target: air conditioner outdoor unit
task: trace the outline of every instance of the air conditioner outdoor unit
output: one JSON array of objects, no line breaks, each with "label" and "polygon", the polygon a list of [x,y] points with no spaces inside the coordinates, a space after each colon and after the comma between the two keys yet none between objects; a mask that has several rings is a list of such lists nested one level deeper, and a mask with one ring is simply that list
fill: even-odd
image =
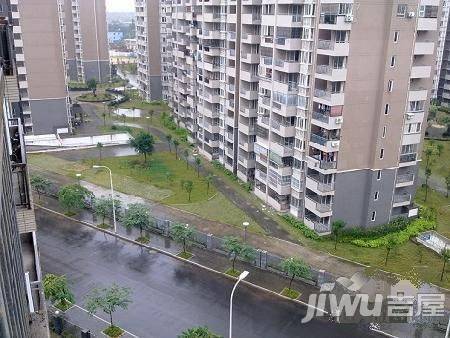
[{"label": "air conditioner outdoor unit", "polygon": [[335,119],[335,124],[339,124],[338,125],[342,124],[343,120],[343,118],[341,117],[339,117]]},{"label": "air conditioner outdoor unit", "polygon": [[352,21],[353,23],[354,18],[352,14],[347,14],[345,17],[345,22],[351,23]]},{"label": "air conditioner outdoor unit", "polygon": [[414,18],[415,16],[415,12],[409,12],[407,15],[408,18]]},{"label": "air conditioner outdoor unit", "polygon": [[406,116],[407,119],[409,120],[413,118],[414,116],[414,114],[412,113],[407,113]]},{"label": "air conditioner outdoor unit", "polygon": [[333,148],[337,148],[339,146],[339,142],[337,141],[333,141],[332,143],[331,141],[331,145]]}]

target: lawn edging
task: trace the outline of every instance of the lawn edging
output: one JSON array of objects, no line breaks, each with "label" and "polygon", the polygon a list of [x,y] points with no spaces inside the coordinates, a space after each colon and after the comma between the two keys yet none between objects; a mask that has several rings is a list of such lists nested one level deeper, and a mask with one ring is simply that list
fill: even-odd
[{"label": "lawn edging", "polygon": [[[127,237],[109,230],[99,228],[95,225],[88,222],[76,219],[65,215],[57,211],[47,208],[36,203],[33,203],[35,207],[54,214],[74,222],[76,222],[86,226],[94,230],[99,231],[117,238],[129,243],[154,251],[172,258],[195,266],[229,279],[237,281],[237,278],[220,271],[208,267],[199,263],[183,258],[164,250],[148,245],[137,242]],[[321,312],[325,315],[331,316],[331,314],[327,311],[316,307],[300,300],[295,300],[280,294],[274,291],[242,279],[241,283],[253,288],[269,293],[277,297],[309,307]]]}]

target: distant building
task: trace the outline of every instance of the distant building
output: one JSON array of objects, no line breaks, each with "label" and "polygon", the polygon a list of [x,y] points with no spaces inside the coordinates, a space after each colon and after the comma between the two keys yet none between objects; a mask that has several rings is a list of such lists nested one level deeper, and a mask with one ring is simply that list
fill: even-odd
[{"label": "distant building", "polygon": [[122,41],[124,36],[123,32],[108,32],[108,42],[111,43],[116,43]]},{"label": "distant building", "polygon": [[439,28],[439,38],[436,56],[436,68],[433,86],[433,98],[437,99],[443,106],[450,106],[450,30],[448,23],[449,19],[450,5],[450,1],[446,0],[443,2],[442,13]]},{"label": "distant building", "polygon": [[137,51],[137,40],[135,39],[124,39],[123,41],[125,44],[126,49],[130,51],[135,52]]}]

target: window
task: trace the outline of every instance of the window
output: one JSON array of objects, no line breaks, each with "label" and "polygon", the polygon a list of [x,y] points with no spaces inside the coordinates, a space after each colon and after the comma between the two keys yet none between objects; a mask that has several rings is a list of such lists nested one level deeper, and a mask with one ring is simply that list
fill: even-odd
[{"label": "window", "polygon": [[374,211],[372,212],[371,221],[375,221],[376,217],[376,211]]},{"label": "window", "polygon": [[395,56],[391,56],[391,60],[390,65],[392,67],[394,67],[396,62],[396,57]]},{"label": "window", "polygon": [[377,201],[379,197],[379,192],[377,192],[379,191],[375,192],[374,196],[374,200]]},{"label": "window", "polygon": [[407,8],[408,10],[407,4],[399,4],[397,7],[397,17],[404,17],[406,16]]},{"label": "window", "polygon": [[380,159],[383,159],[384,157],[384,149],[383,147],[380,151]]},{"label": "window", "polygon": [[393,90],[393,86],[394,84],[393,80],[389,80],[388,83],[388,92],[392,92]]},{"label": "window", "polygon": [[381,170],[377,170],[377,180],[381,180],[382,172]]},{"label": "window", "polygon": [[385,125],[383,128],[382,134],[382,138],[385,138],[386,136],[387,127]]},{"label": "window", "polygon": [[389,104],[385,104],[384,114],[387,115],[388,115],[390,108]]},{"label": "window", "polygon": [[397,43],[399,39],[399,31],[395,31],[394,34],[394,43]]}]

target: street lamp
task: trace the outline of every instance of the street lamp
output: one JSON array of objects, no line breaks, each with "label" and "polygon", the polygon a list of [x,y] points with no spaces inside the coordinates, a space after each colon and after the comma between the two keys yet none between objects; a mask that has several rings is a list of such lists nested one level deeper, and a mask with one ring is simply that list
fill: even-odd
[{"label": "street lamp", "polygon": [[249,222],[243,222],[244,232],[244,242],[246,242],[247,233],[247,229],[249,225]]},{"label": "street lamp", "polygon": [[232,315],[233,299],[234,293],[240,281],[241,281],[247,277],[249,273],[248,271],[244,271],[239,275],[238,279],[233,288],[232,291],[230,299],[230,309],[229,328],[229,338],[232,338]]},{"label": "street lamp", "polygon": [[103,168],[108,170],[109,172],[110,177],[111,195],[112,201],[113,215],[114,229],[114,233],[117,233],[117,231],[116,216],[115,209],[114,194],[112,176],[112,172],[110,168],[106,166],[94,165],[93,164],[93,168],[96,169]]},{"label": "street lamp", "polygon": [[82,185],[80,183],[81,177],[81,173],[77,173],[76,176],[78,181],[78,185]]},{"label": "street lamp", "polygon": [[150,132],[150,117],[148,116],[146,117],[147,121],[147,130],[149,134]]}]

